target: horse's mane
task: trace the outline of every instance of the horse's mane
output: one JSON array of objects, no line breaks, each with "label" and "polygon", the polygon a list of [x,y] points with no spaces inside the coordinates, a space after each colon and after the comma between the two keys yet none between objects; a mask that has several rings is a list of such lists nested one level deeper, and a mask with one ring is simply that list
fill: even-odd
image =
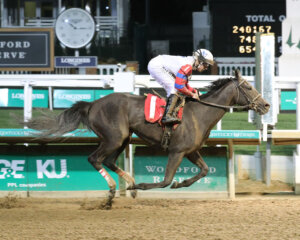
[{"label": "horse's mane", "polygon": [[225,85],[229,82],[233,80],[237,80],[235,78],[231,77],[229,78],[225,78],[219,79],[215,81],[214,81],[208,86],[207,86],[205,90],[208,91],[205,94],[201,95],[201,98],[205,98],[208,97]]}]

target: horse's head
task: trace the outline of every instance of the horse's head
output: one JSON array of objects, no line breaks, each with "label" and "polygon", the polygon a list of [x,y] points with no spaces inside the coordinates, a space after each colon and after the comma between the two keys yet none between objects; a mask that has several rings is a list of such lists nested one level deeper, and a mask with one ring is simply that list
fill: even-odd
[{"label": "horse's head", "polygon": [[235,70],[235,78],[237,79],[237,83],[236,84],[239,92],[237,99],[237,104],[242,105],[248,105],[249,109],[253,110],[257,112],[261,115],[265,114],[269,111],[270,105],[269,103],[262,98],[260,93],[248,82],[243,78],[242,77],[239,70]]}]

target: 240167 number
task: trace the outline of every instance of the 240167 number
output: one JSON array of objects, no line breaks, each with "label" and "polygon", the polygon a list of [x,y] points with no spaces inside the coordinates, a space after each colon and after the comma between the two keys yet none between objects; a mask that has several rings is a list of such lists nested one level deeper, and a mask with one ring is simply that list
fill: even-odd
[{"label": "240167 number", "polygon": [[233,26],[233,31],[231,31],[235,34],[243,33],[251,34],[255,34],[257,32],[270,33],[272,28],[271,26],[240,26],[235,26],[237,25]]}]

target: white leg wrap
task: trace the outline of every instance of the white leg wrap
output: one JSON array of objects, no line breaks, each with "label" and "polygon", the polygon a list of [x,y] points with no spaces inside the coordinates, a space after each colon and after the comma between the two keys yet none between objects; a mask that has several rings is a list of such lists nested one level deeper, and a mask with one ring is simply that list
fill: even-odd
[{"label": "white leg wrap", "polygon": [[120,169],[119,168],[116,172],[119,176],[123,178],[126,182],[130,184],[135,183],[135,182],[134,178],[129,175],[129,174],[124,171]]},{"label": "white leg wrap", "polygon": [[116,183],[106,170],[103,167],[99,172],[107,182],[108,185],[110,189],[115,189],[116,187]]}]

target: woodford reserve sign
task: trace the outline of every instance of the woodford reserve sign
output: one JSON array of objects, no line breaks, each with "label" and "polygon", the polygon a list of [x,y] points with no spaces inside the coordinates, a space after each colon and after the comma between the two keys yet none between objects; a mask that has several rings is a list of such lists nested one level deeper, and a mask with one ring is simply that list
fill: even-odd
[{"label": "woodford reserve sign", "polygon": [[17,70],[34,71],[50,71],[54,69],[54,34],[53,29],[39,28],[25,29],[27,28],[2,28],[0,31],[0,71],[2,70],[19,71]]}]

